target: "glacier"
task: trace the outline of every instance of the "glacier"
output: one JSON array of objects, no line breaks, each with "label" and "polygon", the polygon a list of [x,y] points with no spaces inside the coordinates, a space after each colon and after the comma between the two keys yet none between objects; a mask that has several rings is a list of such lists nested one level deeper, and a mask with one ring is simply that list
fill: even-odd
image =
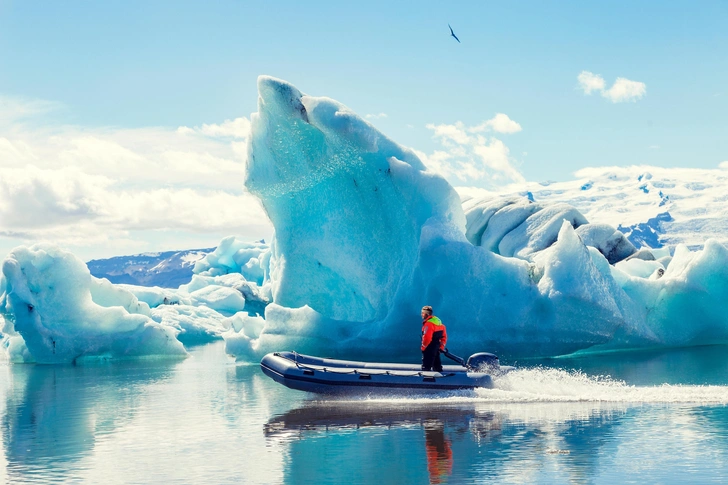
[{"label": "glacier", "polygon": [[590,220],[608,224],[621,230],[634,246],[673,247],[683,243],[692,249],[702,249],[706,239],[715,239],[724,244],[728,244],[728,209],[725,203],[725,188],[728,183],[728,167],[709,169],[666,167],[638,165],[634,166],[589,167],[578,170],[574,180],[559,182],[530,182],[488,190],[472,187],[456,187],[464,199],[488,197],[495,198],[507,198],[528,194],[541,204],[564,203],[575,207]]},{"label": "glacier", "polygon": [[[285,81],[263,76],[258,79],[258,112],[252,115],[244,187],[259,199],[276,232],[271,242],[246,242],[231,236],[196,261],[190,281],[175,289],[117,284],[93,277],[78,258],[50,245],[17,248],[5,259],[0,285],[0,312],[4,317],[5,348],[14,361],[69,362],[94,358],[122,358],[145,355],[185,356],[184,346],[224,338],[226,351],[240,360],[255,361],[268,351],[287,350],[353,359],[417,361],[419,356],[420,307],[429,303],[448,327],[450,349],[464,355],[489,349],[509,358],[564,355],[573,353],[721,343],[728,341],[728,250],[716,239],[708,239],[698,248],[678,243],[673,249],[644,247],[620,229],[543,189],[517,193],[463,195],[426,167],[414,151],[397,144],[346,107],[330,98],[307,96]],[[637,192],[648,196],[657,182],[644,176]],[[599,189],[599,178],[579,183],[584,193]],[[650,210],[663,206],[651,200]]]}]

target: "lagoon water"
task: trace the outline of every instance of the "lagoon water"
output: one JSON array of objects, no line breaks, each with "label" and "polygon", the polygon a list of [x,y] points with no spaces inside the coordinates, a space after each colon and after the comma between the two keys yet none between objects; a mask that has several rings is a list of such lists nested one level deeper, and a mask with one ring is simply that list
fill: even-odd
[{"label": "lagoon water", "polygon": [[519,369],[498,383],[500,388],[437,398],[365,398],[325,401],[312,395],[286,389],[264,376],[256,365],[235,364],[219,343],[193,348],[190,357],[182,361],[141,361],[79,366],[0,365],[0,483],[238,483],[345,484],[376,483],[726,483],[728,476],[728,349],[722,346],[518,362]]}]

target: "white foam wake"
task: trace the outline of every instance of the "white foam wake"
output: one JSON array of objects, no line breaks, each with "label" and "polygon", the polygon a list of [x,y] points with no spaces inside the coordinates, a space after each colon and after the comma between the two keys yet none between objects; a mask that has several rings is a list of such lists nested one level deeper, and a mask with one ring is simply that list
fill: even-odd
[{"label": "white foam wake", "polygon": [[652,386],[634,386],[607,376],[595,376],[576,371],[540,367],[515,370],[495,380],[495,389],[478,389],[473,392],[444,394],[430,397],[414,396],[393,396],[385,398],[370,396],[364,399],[369,402],[409,403],[413,404],[436,401],[443,404],[474,403],[497,404],[520,403],[560,403],[651,404],[728,405],[728,386],[706,385],[679,385],[663,384]]},{"label": "white foam wake", "polygon": [[698,404],[728,404],[728,386],[702,385],[676,385],[664,384],[652,386],[634,386],[607,376],[591,376],[581,372],[547,368],[527,368],[514,371],[496,380],[494,389],[481,389],[476,391],[474,400],[491,402],[596,402],[619,403],[675,403]]}]

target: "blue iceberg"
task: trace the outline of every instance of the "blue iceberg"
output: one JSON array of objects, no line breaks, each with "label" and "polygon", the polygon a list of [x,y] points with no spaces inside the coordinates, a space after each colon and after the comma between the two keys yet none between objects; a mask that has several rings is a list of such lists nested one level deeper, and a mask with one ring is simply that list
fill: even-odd
[{"label": "blue iceberg", "polygon": [[583,215],[567,204],[543,205],[526,198],[466,201],[464,208],[453,188],[442,178],[428,169],[412,151],[396,144],[342,104],[327,98],[307,96],[288,83],[266,76],[259,78],[258,112],[253,114],[245,187],[260,199],[276,231],[270,249],[268,276],[272,300],[263,317],[225,333],[228,351],[242,359],[257,358],[265,352],[287,348],[309,353],[352,358],[417,359],[420,306],[430,304],[449,327],[450,346],[465,354],[488,349],[512,356],[559,355],[575,352],[724,342],[728,337],[728,315],[724,310],[728,295],[728,254],[721,244],[709,240],[701,252],[678,246],[673,257],[637,250],[617,229],[603,225],[591,226]]},{"label": "blue iceberg", "polygon": [[80,259],[49,244],[17,248],[5,258],[0,279],[0,309],[5,347],[12,360],[48,363],[149,356],[185,357],[184,345],[224,338],[227,352],[241,360],[257,360],[266,352],[289,349],[309,354],[358,360],[416,361],[419,357],[420,307],[429,304],[448,327],[449,347],[464,356],[489,349],[507,357],[563,355],[573,353],[728,342],[728,250],[717,241],[708,239],[701,250],[634,247],[635,239],[606,224],[592,224],[571,205],[539,203],[532,195],[462,200],[444,178],[429,170],[412,150],[400,146],[341,104],[328,98],[307,96],[288,83],[269,77],[260,77],[258,111],[252,117],[245,187],[259,198],[276,231],[270,245],[228,237],[196,263],[191,281],[176,289],[115,284],[93,277]]},{"label": "blue iceberg", "polygon": [[187,353],[176,337],[178,331],[170,326],[163,326],[152,320],[149,306],[121,287],[93,277],[84,263],[71,254],[51,245],[39,244],[29,248],[23,247],[16,248],[5,259],[2,266],[4,292],[0,296],[0,308],[6,319],[4,332],[8,337],[5,343],[11,360],[17,362],[58,363],[77,363],[89,359],[125,358],[147,356],[183,358]]}]

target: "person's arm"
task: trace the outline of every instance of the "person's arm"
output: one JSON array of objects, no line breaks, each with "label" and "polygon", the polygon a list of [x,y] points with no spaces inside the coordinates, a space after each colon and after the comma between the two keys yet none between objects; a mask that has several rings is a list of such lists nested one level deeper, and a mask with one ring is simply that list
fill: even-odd
[{"label": "person's arm", "polygon": [[425,329],[422,337],[422,341],[421,350],[424,351],[429,344],[430,344],[432,340],[432,336],[434,332],[433,329],[433,325],[428,322],[424,325]]},{"label": "person's arm", "polygon": [[447,339],[447,333],[446,328],[443,324],[443,335],[440,341],[440,350],[444,351],[446,347]]}]

